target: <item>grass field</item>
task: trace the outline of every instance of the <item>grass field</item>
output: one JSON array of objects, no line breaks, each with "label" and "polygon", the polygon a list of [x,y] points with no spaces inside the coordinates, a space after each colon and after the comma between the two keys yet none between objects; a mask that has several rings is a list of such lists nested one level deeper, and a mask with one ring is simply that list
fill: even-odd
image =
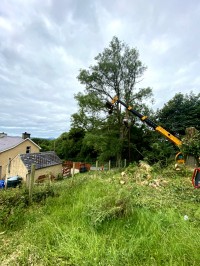
[{"label": "grass field", "polygon": [[29,206],[26,191],[17,189],[6,191],[0,191],[0,244],[1,248],[0,265],[69,265],[73,266],[84,265],[103,265],[107,266],[130,265],[200,265],[199,247],[200,243],[200,209],[199,205],[200,199],[200,190],[193,188],[191,182],[191,172],[184,170],[178,172],[170,168],[166,169],[154,168],[149,172],[149,177],[143,170],[136,166],[131,166],[125,172],[127,173],[122,178],[119,171],[103,172],[92,172],[77,175],[73,178],[67,179],[45,186],[35,188],[33,204]]}]

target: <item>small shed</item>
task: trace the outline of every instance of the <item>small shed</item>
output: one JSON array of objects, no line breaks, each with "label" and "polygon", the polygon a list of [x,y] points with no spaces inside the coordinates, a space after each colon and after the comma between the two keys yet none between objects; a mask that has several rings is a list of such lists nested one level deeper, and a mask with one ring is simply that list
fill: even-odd
[{"label": "small shed", "polygon": [[51,175],[55,177],[56,177],[60,174],[62,174],[62,162],[60,158],[58,157],[54,151],[51,151],[47,152],[32,153],[26,154],[19,154],[12,160],[10,162],[7,173],[6,172],[7,177],[17,175],[23,178],[23,179],[26,183],[28,181],[30,176],[31,166],[33,164],[35,164],[35,181],[42,176],[47,175]]}]

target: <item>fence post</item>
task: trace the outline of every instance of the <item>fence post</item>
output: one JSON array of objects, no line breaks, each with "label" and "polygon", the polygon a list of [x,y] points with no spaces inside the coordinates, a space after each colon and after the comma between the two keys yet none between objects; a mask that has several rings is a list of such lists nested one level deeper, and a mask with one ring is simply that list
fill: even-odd
[{"label": "fence post", "polygon": [[111,160],[109,160],[108,165],[108,169],[110,172],[111,168]]},{"label": "fence post", "polygon": [[52,181],[51,183],[51,174],[52,176],[51,172],[49,172],[48,177],[49,181],[49,185],[51,185]]},{"label": "fence post", "polygon": [[96,161],[96,166],[95,173],[95,177],[97,177],[98,169],[98,161]]},{"label": "fence post", "polygon": [[32,203],[32,199],[33,189],[34,184],[35,172],[35,164],[32,164],[31,166],[31,170],[29,182],[29,203]]},{"label": "fence post", "polygon": [[75,162],[73,162],[72,175],[72,177],[74,177],[75,171]]},{"label": "fence post", "polygon": [[8,179],[6,174],[5,181],[5,189],[7,189],[7,179]]},{"label": "fence post", "polygon": [[124,168],[126,168],[126,159],[124,159]]}]

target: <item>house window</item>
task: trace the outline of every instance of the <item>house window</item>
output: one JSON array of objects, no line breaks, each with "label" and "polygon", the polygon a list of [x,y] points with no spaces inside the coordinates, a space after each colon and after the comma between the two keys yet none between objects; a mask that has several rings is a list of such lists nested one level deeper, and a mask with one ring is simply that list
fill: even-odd
[{"label": "house window", "polygon": [[31,151],[31,146],[27,146],[26,149],[26,153],[30,153]]}]

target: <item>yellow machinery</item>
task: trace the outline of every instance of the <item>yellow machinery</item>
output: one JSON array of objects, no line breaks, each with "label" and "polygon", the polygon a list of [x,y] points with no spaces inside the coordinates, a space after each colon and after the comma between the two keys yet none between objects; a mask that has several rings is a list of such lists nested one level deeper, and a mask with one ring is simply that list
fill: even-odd
[{"label": "yellow machinery", "polygon": [[[106,105],[110,111],[111,114],[114,104],[117,102],[124,106],[124,107],[134,115],[140,118],[142,122],[144,122],[149,126],[162,135],[174,144],[175,144],[179,149],[182,144],[182,141],[180,140],[162,127],[151,121],[148,117],[141,114],[135,110],[134,111],[133,107],[127,105],[123,102],[121,100],[120,101],[116,95],[112,100],[111,102],[107,102]],[[178,152],[175,159],[177,163],[182,164],[185,162],[183,154],[180,152]]]}]

